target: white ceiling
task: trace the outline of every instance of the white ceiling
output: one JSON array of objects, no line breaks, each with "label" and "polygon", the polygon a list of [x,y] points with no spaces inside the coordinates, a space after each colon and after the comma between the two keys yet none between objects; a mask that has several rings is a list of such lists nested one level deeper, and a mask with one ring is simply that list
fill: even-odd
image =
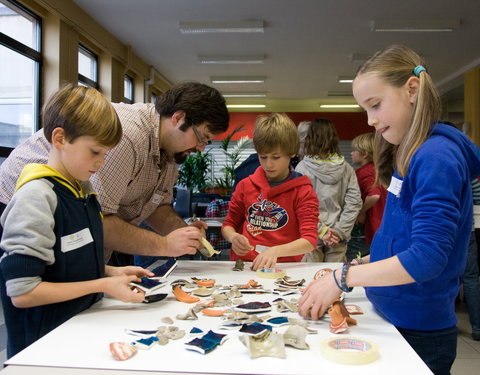
[{"label": "white ceiling", "polygon": [[[328,91],[351,91],[350,85],[337,83],[337,76],[353,76],[360,63],[351,61],[351,54],[370,54],[392,43],[406,44],[424,56],[430,73],[439,86],[441,92],[445,93],[462,84],[464,71],[480,65],[480,0],[237,0],[73,0],[83,9],[125,44],[131,45],[136,54],[154,67],[172,83],[194,80],[208,84],[222,91],[261,91],[267,93],[267,99],[229,99],[228,103],[267,103],[266,111],[300,111],[319,112],[319,103],[354,103],[353,98],[332,98],[327,96]],[[370,23],[376,19],[461,19],[461,24],[454,32],[432,33],[378,33],[370,31]],[[241,21],[262,19],[266,25],[264,33],[245,34],[241,33],[188,35],[179,33],[179,21]],[[264,64],[244,65],[206,65],[198,63],[198,55],[266,55]],[[209,76],[242,75],[259,75],[267,77],[265,84],[212,84]]]}]

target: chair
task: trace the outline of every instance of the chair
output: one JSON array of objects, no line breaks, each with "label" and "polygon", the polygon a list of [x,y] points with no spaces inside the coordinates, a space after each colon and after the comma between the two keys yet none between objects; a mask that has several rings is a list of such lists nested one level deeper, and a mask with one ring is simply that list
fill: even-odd
[{"label": "chair", "polygon": [[192,216],[191,193],[189,189],[181,187],[177,187],[176,196],[175,201],[173,207],[180,217],[184,218],[188,218]]}]

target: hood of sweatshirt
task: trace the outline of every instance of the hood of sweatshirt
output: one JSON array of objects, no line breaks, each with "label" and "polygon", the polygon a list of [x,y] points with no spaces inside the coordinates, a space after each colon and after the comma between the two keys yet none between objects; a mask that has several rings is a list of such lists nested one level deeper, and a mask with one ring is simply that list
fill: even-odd
[{"label": "hood of sweatshirt", "polygon": [[56,170],[50,166],[43,164],[39,164],[33,163],[31,164],[27,164],[22,171],[17,181],[15,191],[25,184],[32,180],[49,177],[53,178],[60,183],[69,189],[73,194],[76,198],[84,197],[85,194],[92,194],[93,190],[91,185],[89,181],[79,182],[80,190],[75,187],[75,186]]},{"label": "hood of sweatshirt", "polygon": [[305,156],[302,162],[304,167],[313,175],[324,184],[328,185],[332,185],[337,184],[346,172],[346,162],[343,156],[338,155],[334,155],[329,158],[324,159],[313,157]]},{"label": "hood of sweatshirt", "polygon": [[267,179],[264,170],[260,165],[253,174],[248,177],[252,182],[261,192],[263,197],[270,199],[276,196],[304,185],[311,185],[311,181],[307,176],[303,176],[297,173],[293,173],[295,177],[284,182],[279,185],[274,187],[270,187],[269,181]]},{"label": "hood of sweatshirt", "polygon": [[459,146],[459,148],[467,163],[470,173],[470,178],[472,179],[477,178],[480,174],[480,161],[477,155],[477,146],[470,141],[464,134],[457,129],[452,126],[441,123],[437,123],[432,130],[432,136],[438,135],[443,136],[449,139]]}]

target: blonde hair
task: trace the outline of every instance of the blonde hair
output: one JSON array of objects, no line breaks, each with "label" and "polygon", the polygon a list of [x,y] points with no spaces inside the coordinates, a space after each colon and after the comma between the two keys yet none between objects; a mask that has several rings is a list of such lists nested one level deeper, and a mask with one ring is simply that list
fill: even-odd
[{"label": "blonde hair", "polygon": [[367,160],[369,162],[373,161],[374,144],[375,136],[374,132],[367,133],[361,134],[356,137],[352,140],[352,148],[362,153]]},{"label": "blonde hair", "polygon": [[[381,136],[377,134],[375,142],[374,162],[377,170],[377,180],[386,187],[389,183],[395,166],[400,176],[403,177],[407,174],[412,156],[430,135],[433,125],[440,118],[441,110],[441,103],[439,95],[428,72],[424,70],[417,75],[420,83],[417,96],[414,104],[411,123],[405,136],[398,145],[393,145],[384,140]],[[398,88],[402,87],[413,74],[414,67],[421,65],[425,67],[423,59],[416,53],[408,47],[400,45],[392,45],[376,53],[359,68],[357,76],[367,73],[373,73],[386,83]]]},{"label": "blonde hair", "polygon": [[113,147],[120,142],[122,135],[122,129],[120,121],[116,112],[110,102],[96,89],[72,84],[68,84],[56,92],[48,101],[43,109],[42,120],[45,138],[50,142],[52,141],[52,133],[55,128],[63,128],[67,141],[71,143],[77,138],[81,136],[91,136],[102,145],[108,147]]},{"label": "blonde hair", "polygon": [[296,126],[292,120],[285,114],[281,113],[273,113],[269,115],[259,116],[256,121],[256,125],[253,136],[254,147],[258,153],[267,153],[272,152],[278,149],[283,153],[289,156],[297,154],[299,149],[299,138]]},{"label": "blonde hair", "polygon": [[306,156],[324,158],[328,158],[334,155],[340,155],[339,140],[334,124],[330,120],[323,118],[319,118],[312,121],[305,139],[305,144],[304,148]]}]

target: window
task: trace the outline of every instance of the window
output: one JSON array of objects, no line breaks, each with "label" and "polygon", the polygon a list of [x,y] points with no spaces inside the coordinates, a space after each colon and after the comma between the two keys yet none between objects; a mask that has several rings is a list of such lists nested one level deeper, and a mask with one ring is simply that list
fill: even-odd
[{"label": "window", "polygon": [[98,89],[98,57],[92,52],[83,46],[79,44],[78,59],[78,81],[79,85],[87,86]]},{"label": "window", "polygon": [[157,99],[157,97],[156,93],[152,92],[151,95],[151,100],[150,100],[152,104],[155,104]]},{"label": "window", "polygon": [[130,104],[134,103],[133,102],[134,97],[133,92],[133,79],[129,75],[125,75],[124,78],[124,102]]},{"label": "window", "polygon": [[0,157],[7,157],[12,149],[35,132],[39,125],[39,91],[41,52],[40,36],[41,30],[41,24],[39,18],[13,1],[0,0]]}]

